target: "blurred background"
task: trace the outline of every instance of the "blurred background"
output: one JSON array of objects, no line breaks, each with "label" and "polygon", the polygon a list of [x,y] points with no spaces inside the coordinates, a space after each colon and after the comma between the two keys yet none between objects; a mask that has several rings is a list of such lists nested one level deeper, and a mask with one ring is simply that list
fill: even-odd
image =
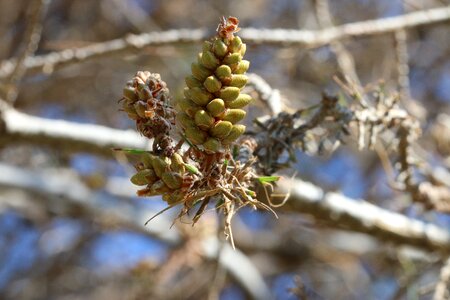
[{"label": "blurred background", "polygon": [[[335,229],[310,216],[280,211],[278,220],[269,212],[243,209],[234,217],[233,226],[237,251],[230,253],[232,262],[246,261],[240,265],[241,274],[234,274],[210,255],[202,242],[217,234],[216,214],[211,210],[196,227],[180,223],[171,226],[176,211],[168,211],[144,227],[145,221],[166,205],[159,197],[141,199],[133,196],[136,189],[128,180],[133,171],[132,163],[122,153],[90,151],[88,147],[73,148],[55,143],[40,143],[38,138],[28,143],[26,138],[0,140],[0,299],[245,299],[253,297],[252,289],[267,288],[275,299],[431,299],[442,261],[436,256],[383,243],[371,236]],[[215,30],[221,16],[237,16],[241,27],[317,30],[322,27],[316,16],[317,2],[312,0],[257,0],[251,1],[153,0],[61,0],[43,1],[27,0],[0,0],[0,70],[8,67],[9,60],[25,53],[31,24],[38,10],[43,10],[42,34],[31,54],[38,56],[73,48],[85,47],[135,34],[186,28]],[[133,123],[118,108],[123,86],[139,69],[159,73],[168,84],[174,98],[181,96],[185,78],[202,45],[198,42],[157,45],[95,58],[52,68],[35,69],[19,74],[16,88],[9,88],[7,84],[11,74],[0,71],[3,97],[14,101],[14,106],[19,112],[51,120],[61,119],[75,123],[94,124],[122,130],[133,129]],[[407,108],[420,119],[424,135],[421,141],[425,156],[432,166],[450,166],[448,142],[450,113],[450,29],[449,21],[407,30],[406,48],[409,86],[399,79],[399,40],[393,33],[347,39],[343,43],[354,60],[356,72],[363,85],[384,81],[389,92],[403,88],[412,96]],[[411,204],[407,196],[389,188],[389,179],[376,153],[369,151],[358,152],[353,138],[346,145],[329,155],[308,155],[296,150],[297,161],[292,167],[298,177],[328,190],[340,191],[347,197],[366,200],[387,209],[401,212],[409,216],[448,227],[450,220],[443,214],[424,211],[420,206]],[[280,90],[285,105],[291,108],[308,107],[320,101],[322,92],[337,93],[339,89],[332,76],[343,74],[331,46],[309,47],[280,44],[248,43],[246,59],[252,62],[249,72],[259,74],[272,88]],[[449,5],[447,0],[378,0],[330,0],[329,8],[333,25],[383,18]],[[257,101],[251,117],[268,114],[267,109]],[[262,277],[262,287],[253,282]]]}]

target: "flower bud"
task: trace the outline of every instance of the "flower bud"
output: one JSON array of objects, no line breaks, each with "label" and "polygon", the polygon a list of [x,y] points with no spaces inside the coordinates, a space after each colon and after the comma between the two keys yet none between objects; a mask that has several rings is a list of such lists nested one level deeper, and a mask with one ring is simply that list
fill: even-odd
[{"label": "flower bud", "polygon": [[195,87],[188,91],[188,98],[198,105],[203,106],[207,105],[213,98],[213,95],[211,94],[207,91],[201,88]]},{"label": "flower bud", "polygon": [[170,163],[170,159],[166,157],[155,157],[152,161],[152,165],[155,172],[158,177],[161,178],[162,174],[168,170]]},{"label": "flower bud", "polygon": [[238,108],[242,108],[248,105],[252,100],[251,96],[247,94],[242,94],[242,93],[234,100],[226,103],[226,104],[228,108],[236,109]]},{"label": "flower bud", "polygon": [[240,49],[242,44],[242,40],[237,36],[236,36],[231,40],[229,49],[230,47],[231,52],[235,52],[233,53],[239,52]]},{"label": "flower bud", "polygon": [[195,77],[191,75],[186,77],[185,76],[185,81],[186,85],[190,88],[197,87],[202,87],[202,83],[195,78]]},{"label": "flower bud", "polygon": [[244,110],[238,109],[228,109],[226,112],[224,117],[223,118],[224,121],[228,121],[234,124],[242,120],[246,116],[246,112]]},{"label": "flower bud", "polygon": [[248,70],[250,63],[250,62],[246,60],[241,60],[238,65],[235,67],[234,72],[236,74],[243,74]]},{"label": "flower bud", "polygon": [[217,152],[220,150],[221,146],[221,144],[219,140],[214,138],[208,138],[204,144],[203,145],[204,149],[209,152]]},{"label": "flower bud", "polygon": [[207,137],[208,136],[206,132],[201,130],[196,126],[194,127],[189,127],[185,129],[186,138],[191,142],[196,145],[200,145],[204,143]]},{"label": "flower bud", "polygon": [[238,138],[245,132],[246,127],[243,125],[237,124],[239,125],[234,125],[230,132],[228,136],[222,140],[222,144],[227,145],[232,143]]},{"label": "flower bud", "polygon": [[216,69],[215,74],[219,79],[223,81],[223,80],[227,78],[231,78],[232,72],[231,68],[229,66],[225,65],[221,65]]},{"label": "flower bud", "polygon": [[166,185],[171,189],[179,189],[181,186],[183,181],[183,177],[179,174],[174,172],[166,172],[162,174],[161,178]]},{"label": "flower bud", "polygon": [[219,98],[216,98],[208,103],[207,107],[206,105],[207,110],[211,116],[216,117],[223,113],[225,110],[225,104],[223,100]]},{"label": "flower bud", "polygon": [[247,84],[248,78],[246,75],[238,74],[234,74],[233,76],[232,74],[231,80],[229,84],[231,86],[235,87],[242,88]]},{"label": "flower bud", "polygon": [[225,87],[220,90],[219,93],[220,98],[224,100],[225,102],[234,100],[235,99],[239,96],[240,90],[239,88],[235,87]]},{"label": "flower bud", "polygon": [[228,51],[228,48],[226,44],[220,39],[216,39],[213,43],[213,51],[217,57],[222,58],[223,58]]},{"label": "flower bud", "polygon": [[156,176],[155,172],[151,169],[145,169],[143,170],[142,170],[133,175],[130,180],[133,184],[140,186],[151,184],[157,179]]},{"label": "flower bud", "polygon": [[183,159],[181,155],[177,153],[174,153],[171,158],[171,162],[170,169],[175,172],[182,174],[185,172],[185,167]]},{"label": "flower bud", "polygon": [[221,138],[225,138],[230,132],[233,127],[232,123],[228,121],[219,121],[209,130],[210,134],[214,137]]},{"label": "flower bud", "polygon": [[[134,87],[130,86],[127,85],[123,90],[123,96],[126,98],[124,99],[131,101],[129,102],[134,102],[138,100],[138,95],[137,95]],[[230,71],[231,73],[231,68]]]},{"label": "flower bud", "polygon": [[183,111],[188,115],[193,118],[195,114],[201,107],[196,104],[192,101],[188,99],[184,98],[182,99],[181,99],[177,102],[182,111]]},{"label": "flower bud", "polygon": [[204,51],[202,55],[201,61],[203,66],[209,69],[214,69],[219,65],[219,61],[211,51]]},{"label": "flower bud", "polygon": [[212,43],[209,41],[204,41],[202,46],[202,50],[205,51],[207,51],[211,49],[212,47]]},{"label": "flower bud", "polygon": [[222,83],[214,76],[209,76],[204,82],[204,86],[208,92],[213,93],[214,93],[220,90],[222,86]]},{"label": "flower bud", "polygon": [[209,115],[205,110],[200,110],[196,112],[195,117],[195,123],[200,129],[204,130],[208,130],[214,123],[214,118]]},{"label": "flower bud", "polygon": [[134,108],[136,112],[139,117],[144,118],[146,117],[145,112],[147,108],[147,105],[142,101],[138,101],[134,104]]},{"label": "flower bud", "polygon": [[191,65],[191,69],[193,76],[201,82],[203,82],[207,77],[211,75],[211,72],[207,69],[198,63],[192,63]]},{"label": "flower bud", "polygon": [[179,124],[180,124],[182,128],[186,129],[187,127],[191,127],[195,126],[195,122],[194,121],[190,116],[185,113],[178,113],[176,119],[178,123]]},{"label": "flower bud", "polygon": [[227,65],[231,65],[238,64],[241,60],[242,59],[240,53],[231,53],[226,55],[222,62]]}]

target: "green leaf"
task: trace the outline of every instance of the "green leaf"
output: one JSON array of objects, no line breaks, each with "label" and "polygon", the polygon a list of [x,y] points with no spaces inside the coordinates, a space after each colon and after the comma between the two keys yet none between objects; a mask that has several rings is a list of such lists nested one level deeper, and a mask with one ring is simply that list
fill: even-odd
[{"label": "green leaf", "polygon": [[280,178],[280,176],[262,176],[257,178],[260,183],[265,183],[278,181]]},{"label": "green leaf", "polygon": [[250,190],[246,190],[246,194],[252,197],[256,197],[256,193],[254,191]]},{"label": "green leaf", "polygon": [[227,167],[229,162],[228,161],[226,158],[223,163],[224,166]]},{"label": "green leaf", "polygon": [[150,151],[138,149],[122,148],[113,148],[113,151],[120,151],[132,154],[139,154],[150,153]]},{"label": "green leaf", "polygon": [[200,175],[200,172],[199,171],[196,167],[186,163],[184,165],[189,172],[193,174]]}]

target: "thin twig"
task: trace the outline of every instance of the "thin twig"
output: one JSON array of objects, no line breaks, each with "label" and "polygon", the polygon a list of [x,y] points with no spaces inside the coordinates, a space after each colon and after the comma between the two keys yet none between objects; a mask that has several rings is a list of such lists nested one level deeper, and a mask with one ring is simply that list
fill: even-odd
[{"label": "thin twig", "polygon": [[34,0],[30,6],[30,18],[25,33],[24,42],[25,46],[16,63],[13,69],[6,87],[5,96],[7,103],[14,103],[18,95],[18,85],[22,78],[25,74],[27,69],[24,64],[26,59],[34,54],[37,49],[39,42],[41,38],[43,25],[42,24],[43,18],[47,10],[50,0]]},{"label": "thin twig", "polygon": [[[393,17],[357,22],[320,30],[259,29],[252,28],[242,29],[239,34],[246,42],[256,43],[290,45],[313,48],[322,46],[338,40],[382,34],[415,27],[440,23],[450,20],[450,7],[448,6]],[[158,32],[146,33],[138,35],[128,35],[122,38],[94,44],[76,49],[68,49],[58,52],[53,52],[42,56],[28,57],[24,62],[24,67],[31,71],[39,71],[49,73],[59,67],[108,55],[129,53],[149,46],[158,46],[177,43],[197,43],[209,37],[208,31],[203,29],[180,29]],[[0,62],[0,79],[9,76],[15,68],[16,59]]]}]

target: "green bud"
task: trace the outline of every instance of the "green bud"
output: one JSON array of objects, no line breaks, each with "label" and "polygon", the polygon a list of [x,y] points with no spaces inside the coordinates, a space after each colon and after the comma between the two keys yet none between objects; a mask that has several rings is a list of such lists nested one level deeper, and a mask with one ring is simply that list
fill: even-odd
[{"label": "green bud", "polygon": [[185,128],[195,126],[195,124],[194,120],[190,116],[185,113],[178,113],[176,117],[176,121],[181,125],[181,127],[185,129]]},{"label": "green bud", "polygon": [[151,184],[157,179],[156,176],[155,172],[151,169],[145,169],[143,170],[142,170],[133,175],[130,180],[133,184],[140,186]]},{"label": "green bud", "polygon": [[211,71],[210,71],[201,65],[197,63],[192,63],[191,66],[192,75],[197,79],[202,82],[209,76],[211,75]]},{"label": "green bud", "polygon": [[241,60],[242,59],[240,53],[232,53],[227,55],[226,55],[224,59],[223,58],[223,63],[227,65],[231,65],[238,64]]},{"label": "green bud", "polygon": [[202,83],[195,78],[195,77],[191,75],[186,77],[185,78],[186,85],[190,88],[197,87],[202,87]]},{"label": "green bud", "polygon": [[240,53],[242,57],[245,55],[246,51],[246,44],[243,43],[240,48],[239,54]]},{"label": "green bud", "polygon": [[248,78],[246,75],[238,74],[233,74],[230,82],[229,85],[234,87],[243,88],[246,84],[248,80]]},{"label": "green bud", "polygon": [[214,138],[208,138],[206,142],[203,145],[204,149],[208,152],[217,152],[220,150],[221,146],[221,144],[219,140]]},{"label": "green bud", "polygon": [[235,99],[239,96],[240,90],[239,88],[235,87],[226,87],[222,89],[221,89],[219,93],[220,98],[224,100],[225,102],[234,100]]},{"label": "green bud", "polygon": [[218,138],[224,138],[229,134],[233,127],[232,123],[228,121],[218,121],[209,131],[212,136]]},{"label": "green bud", "polygon": [[130,86],[126,86],[123,90],[123,96],[128,100],[132,102],[134,102],[138,100],[138,95],[137,95],[134,87]]},{"label": "green bud", "polygon": [[212,43],[209,41],[204,41],[203,43],[202,50],[205,51],[211,50],[212,46]]},{"label": "green bud", "polygon": [[222,140],[222,144],[227,145],[227,144],[231,144],[233,142],[242,135],[245,131],[246,127],[243,125],[237,124],[239,125],[234,125],[230,132],[228,136]]},{"label": "green bud", "polygon": [[228,48],[226,44],[220,39],[216,39],[213,43],[213,51],[217,57],[222,58],[223,58],[228,51]]},{"label": "green bud", "polygon": [[214,93],[218,91],[219,91],[222,86],[222,83],[214,76],[210,76],[205,80],[204,85],[204,86],[210,93]]},{"label": "green bud", "polygon": [[236,35],[230,43],[230,51],[234,53],[239,52],[240,49],[242,44],[242,40],[237,36]]},{"label": "green bud", "polygon": [[206,107],[209,114],[213,116],[214,117],[216,117],[225,111],[225,104],[223,100],[218,98],[214,99],[215,100],[210,101]]},{"label": "green bud", "polygon": [[186,98],[182,98],[184,99],[181,99],[177,102],[179,107],[183,111],[192,118],[193,118],[195,114],[201,107],[196,104],[192,101]]},{"label": "green bud", "polygon": [[221,65],[216,69],[215,74],[219,79],[223,81],[223,80],[227,78],[231,78],[232,72],[231,68],[229,66],[225,65]]},{"label": "green bud", "polygon": [[202,55],[201,61],[203,66],[209,69],[217,69],[215,68],[219,65],[219,61],[211,51],[204,51]]},{"label": "green bud", "polygon": [[234,108],[232,109],[242,108],[248,105],[252,100],[251,96],[247,94],[242,94],[242,93],[234,100],[226,103],[226,104],[228,108]]},{"label": "green bud", "polygon": [[163,173],[161,178],[167,186],[171,189],[179,189],[181,186],[183,181],[183,177],[179,174],[174,172],[166,172],[164,173]]},{"label": "green bud", "polygon": [[235,67],[234,72],[236,74],[243,74],[248,70],[250,63],[250,62],[246,60],[241,60],[238,65]]},{"label": "green bud", "polygon": [[209,115],[205,110],[200,110],[196,112],[195,117],[195,122],[198,127],[203,130],[208,130],[214,123],[214,118]]},{"label": "green bud", "polygon": [[205,106],[206,105],[213,99],[213,95],[204,89],[196,87],[193,88],[188,91],[189,97],[189,99],[193,101],[195,103],[201,106]]},{"label": "green bud", "polygon": [[152,161],[154,158],[154,156],[152,154],[148,153],[143,153],[141,157],[141,161],[145,167],[146,169],[152,168]]},{"label": "green bud", "polygon": [[247,113],[243,110],[239,109],[228,109],[226,112],[224,117],[223,118],[224,121],[228,121],[234,124],[240,121],[245,118],[246,114]]},{"label": "green bud", "polygon": [[175,172],[182,174],[185,172],[185,168],[183,159],[181,155],[177,153],[174,153],[171,158],[171,162],[170,169]]},{"label": "green bud", "polygon": [[196,126],[194,127],[190,127],[186,128],[185,132],[186,136],[189,140],[191,142],[196,145],[200,145],[204,143],[208,135],[207,134],[207,133],[201,130]]},{"label": "green bud", "polygon": [[152,162],[152,165],[155,172],[158,177],[161,178],[162,174],[167,171],[171,162],[169,158],[165,157],[155,157]]}]

